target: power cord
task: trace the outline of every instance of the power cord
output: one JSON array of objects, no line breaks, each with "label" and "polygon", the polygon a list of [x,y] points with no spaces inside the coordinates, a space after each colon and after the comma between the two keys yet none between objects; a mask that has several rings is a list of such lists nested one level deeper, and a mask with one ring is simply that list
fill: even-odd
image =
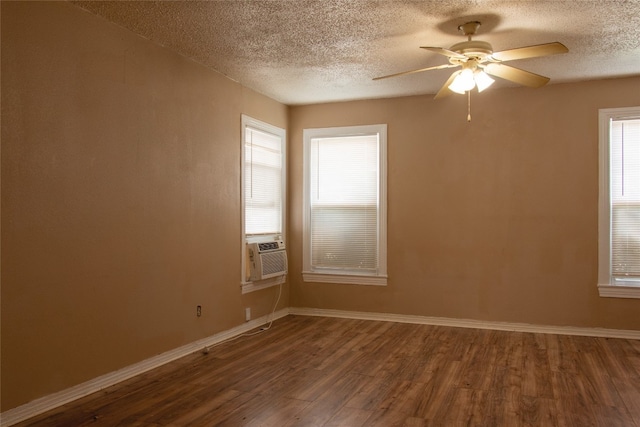
[{"label": "power cord", "polygon": [[246,333],[235,336],[228,339],[209,346],[204,347],[202,354],[208,354],[211,348],[213,348],[225,343],[233,341],[242,337],[248,337],[252,336],[257,335],[270,329],[274,320],[274,315],[281,297],[283,284],[283,280],[279,285],[279,289],[277,298],[272,311],[270,315],[271,319],[267,326],[263,326],[258,330],[250,333]]},{"label": "power cord", "polygon": [[282,287],[283,283],[282,281],[279,285],[279,289],[278,296],[274,305],[273,309],[271,313],[271,319],[269,323],[266,327],[262,327],[259,331],[265,331],[270,329],[274,320],[274,317],[276,309],[281,297],[282,291]]}]

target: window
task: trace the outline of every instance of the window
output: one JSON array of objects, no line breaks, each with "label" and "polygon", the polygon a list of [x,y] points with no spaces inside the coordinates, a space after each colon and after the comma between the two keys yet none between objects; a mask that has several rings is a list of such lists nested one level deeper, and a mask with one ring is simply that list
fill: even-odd
[{"label": "window", "polygon": [[600,190],[599,213],[599,264],[598,283],[600,295],[609,297],[640,298],[640,107],[633,108],[605,109],[599,111],[600,141]]},{"label": "window", "polygon": [[386,125],[361,126],[304,130],[304,192],[303,277],[304,281],[378,285],[386,285]]},{"label": "window", "polygon": [[[242,263],[243,267],[242,276],[243,285],[249,284],[249,275],[246,248],[247,243],[280,239],[284,240],[286,172],[285,163],[285,130],[251,118],[242,114],[242,148],[241,152],[242,170],[242,224],[243,248]],[[265,282],[266,286],[277,283],[284,278],[278,278]]]}]

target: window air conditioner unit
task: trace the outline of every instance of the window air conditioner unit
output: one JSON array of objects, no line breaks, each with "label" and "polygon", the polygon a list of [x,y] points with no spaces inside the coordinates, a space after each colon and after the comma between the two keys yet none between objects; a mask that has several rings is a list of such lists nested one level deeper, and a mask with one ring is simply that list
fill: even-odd
[{"label": "window air conditioner unit", "polygon": [[288,268],[285,246],[283,241],[270,241],[272,242],[248,243],[248,252],[250,268],[250,281],[259,280],[286,275]]}]

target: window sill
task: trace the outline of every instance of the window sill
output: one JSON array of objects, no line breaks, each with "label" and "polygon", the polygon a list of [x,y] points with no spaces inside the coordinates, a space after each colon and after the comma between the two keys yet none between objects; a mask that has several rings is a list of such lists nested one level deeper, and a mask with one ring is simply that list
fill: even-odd
[{"label": "window sill", "polygon": [[640,299],[640,286],[627,286],[604,284],[599,284],[598,287],[600,297],[623,298],[627,298]]},{"label": "window sill", "polygon": [[309,272],[303,272],[303,278],[304,282],[330,283],[343,284],[371,285],[376,286],[387,286],[387,276],[367,276],[361,275],[339,274],[332,274]]},{"label": "window sill", "polygon": [[253,282],[242,282],[241,284],[242,294],[245,294],[285,283],[286,279],[286,275],[282,275],[284,276],[280,276]]}]

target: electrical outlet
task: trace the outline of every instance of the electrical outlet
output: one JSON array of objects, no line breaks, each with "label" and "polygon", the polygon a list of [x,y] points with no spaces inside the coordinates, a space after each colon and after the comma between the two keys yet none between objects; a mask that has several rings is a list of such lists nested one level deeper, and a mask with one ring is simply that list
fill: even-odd
[{"label": "electrical outlet", "polygon": [[200,305],[198,305],[196,311],[197,318],[198,316],[199,318],[202,314],[202,309]]},{"label": "electrical outlet", "polygon": [[251,320],[251,309],[250,307],[246,307],[245,310],[245,320],[247,321]]}]

